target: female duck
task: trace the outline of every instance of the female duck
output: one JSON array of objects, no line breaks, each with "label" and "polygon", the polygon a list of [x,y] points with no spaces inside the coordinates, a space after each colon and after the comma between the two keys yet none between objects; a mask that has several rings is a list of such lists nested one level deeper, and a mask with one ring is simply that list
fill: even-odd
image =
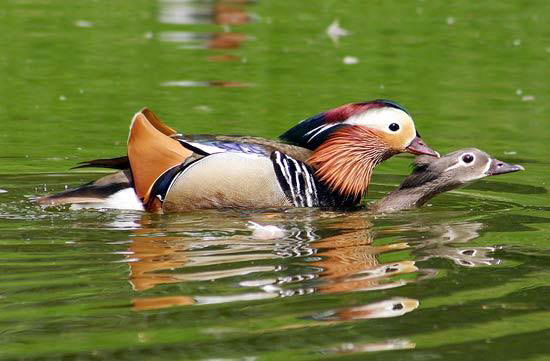
[{"label": "female duck", "polygon": [[373,169],[376,165],[396,154],[404,152],[437,156],[435,152],[425,145],[417,133],[412,118],[401,106],[386,100],[377,100],[368,102],[347,104],[304,120],[281,136],[281,142],[255,137],[217,136],[184,136],[162,123],[151,111],[145,109],[137,113],[132,120],[128,142],[128,157],[92,161],[82,165],[117,168],[123,171],[69,191],[40,198],[40,204],[57,204],[72,203],[101,208],[136,208],[157,212],[161,211],[170,212],[197,209],[220,208],[352,207],[359,204],[369,184]]},{"label": "female duck", "polygon": [[401,184],[398,188],[372,205],[369,209],[375,212],[386,213],[420,207],[432,198],[441,193],[455,189],[474,181],[485,177],[524,170],[523,166],[505,163],[476,148],[466,148],[448,154],[439,158],[423,156],[417,157],[413,164],[413,172]]}]

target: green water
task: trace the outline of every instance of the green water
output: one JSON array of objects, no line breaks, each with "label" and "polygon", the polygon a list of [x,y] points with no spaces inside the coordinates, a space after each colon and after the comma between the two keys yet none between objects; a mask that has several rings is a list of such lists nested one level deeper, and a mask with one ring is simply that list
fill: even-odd
[{"label": "green water", "polygon": [[[362,360],[550,360],[550,164],[548,115],[550,111],[550,2],[541,0],[464,2],[412,1],[260,0],[243,4],[239,1],[139,0],[3,0],[0,4],[0,190],[0,233],[0,360]],[[136,111],[148,105],[172,126],[184,132],[238,133],[274,137],[305,117],[344,103],[384,97],[396,100],[410,110],[425,141],[442,153],[475,145],[505,161],[522,164],[527,171],[482,180],[466,188],[437,197],[425,209],[374,217],[364,212],[349,214],[296,209],[284,213],[211,211],[162,216],[125,211],[77,211],[36,207],[31,198],[97,178],[97,174],[68,170],[80,161],[124,154],[129,121]],[[368,197],[375,200],[396,186],[409,170],[410,156],[398,156],[378,168]],[[259,240],[247,226],[249,221],[285,228],[287,236],[273,240]],[[336,19],[349,34],[332,41],[326,30]]]}]

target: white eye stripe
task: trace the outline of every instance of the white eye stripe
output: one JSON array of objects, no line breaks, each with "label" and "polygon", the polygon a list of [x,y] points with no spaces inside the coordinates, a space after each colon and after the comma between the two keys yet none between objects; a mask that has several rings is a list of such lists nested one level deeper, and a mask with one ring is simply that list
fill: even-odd
[{"label": "white eye stripe", "polygon": [[462,165],[461,162],[458,162],[453,165],[446,168],[443,172],[446,172],[453,169],[457,168]]},{"label": "white eye stripe", "polygon": [[[409,115],[401,110],[394,108],[381,108],[379,109],[372,109],[360,114],[354,115],[348,118],[343,124],[360,125],[381,130],[390,134],[394,134],[400,131],[404,128],[404,123],[407,122],[413,123]],[[392,131],[388,128],[392,123],[396,123],[400,128],[396,131]]]},{"label": "white eye stripe", "polygon": [[306,136],[310,135],[311,133],[315,133],[311,135],[311,136],[308,140],[308,142],[324,131],[338,125],[338,123],[334,123],[336,124],[328,124],[317,127],[311,130],[304,134]]},{"label": "white eye stripe", "polygon": [[[342,124],[357,125],[377,130],[389,135],[387,139],[396,142],[395,146],[400,149],[403,149],[409,145],[413,141],[416,136],[415,124],[411,117],[405,112],[399,109],[388,107],[383,108],[371,109],[363,113],[354,115],[345,120]],[[390,130],[390,126],[393,122],[399,126],[399,130],[395,131]]]},{"label": "white eye stripe", "polygon": [[[467,167],[472,166],[475,162],[475,157],[473,154],[469,153],[463,155],[461,155],[458,162],[446,168],[443,172],[446,172],[450,170],[455,169],[461,166],[465,166]],[[470,155],[474,158],[473,159],[470,163],[463,162],[463,157],[466,155]]]}]

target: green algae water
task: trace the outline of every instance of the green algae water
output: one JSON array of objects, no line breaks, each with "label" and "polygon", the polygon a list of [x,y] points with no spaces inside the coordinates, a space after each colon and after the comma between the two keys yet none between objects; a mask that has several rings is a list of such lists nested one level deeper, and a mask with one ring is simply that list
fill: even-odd
[{"label": "green algae water", "polygon": [[[426,1],[156,0],[3,0],[0,4],[0,248],[0,360],[476,360],[550,360],[550,153],[549,142],[550,86],[550,3],[542,0],[465,2]],[[174,128],[186,133],[229,133],[275,137],[305,117],[348,102],[390,98],[407,107],[426,143],[443,153],[473,145],[504,161],[522,164],[527,171],[480,180],[471,186],[436,197],[422,209],[375,217],[365,212],[345,213],[298,209],[277,213],[265,211],[205,211],[181,214],[154,215],[131,211],[40,208],[32,202],[36,196],[93,180],[105,171],[69,170],[80,161],[123,155],[130,119],[141,107],[149,107]],[[368,199],[375,200],[394,188],[409,171],[410,156],[396,156],[377,168]],[[277,226],[285,232],[277,239],[262,239],[252,223]]]}]

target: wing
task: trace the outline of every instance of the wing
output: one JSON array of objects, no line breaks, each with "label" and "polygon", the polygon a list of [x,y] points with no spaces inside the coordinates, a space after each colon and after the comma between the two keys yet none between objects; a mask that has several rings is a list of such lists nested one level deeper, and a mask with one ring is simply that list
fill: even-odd
[{"label": "wing", "polygon": [[204,155],[225,152],[235,152],[261,155],[269,157],[273,152],[278,151],[286,154],[295,159],[302,161],[306,161],[310,156],[312,152],[307,148],[280,142],[275,140],[258,137],[248,136],[222,135],[209,135],[199,134],[197,135],[180,135],[174,136],[182,145],[195,152]]}]

